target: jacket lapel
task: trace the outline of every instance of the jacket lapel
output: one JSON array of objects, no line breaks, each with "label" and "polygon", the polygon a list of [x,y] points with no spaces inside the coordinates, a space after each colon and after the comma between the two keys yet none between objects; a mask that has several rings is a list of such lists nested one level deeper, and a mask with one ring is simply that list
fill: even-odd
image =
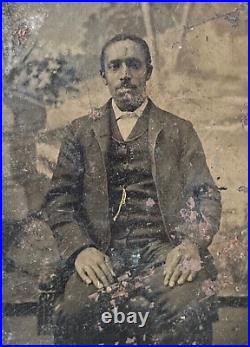
[{"label": "jacket lapel", "polygon": [[106,164],[107,158],[108,149],[110,142],[111,135],[110,120],[110,115],[112,111],[111,102],[111,98],[105,105],[98,110],[99,113],[97,118],[93,120],[92,128],[94,132],[96,139],[98,142],[105,162]]},{"label": "jacket lapel", "polygon": [[171,228],[170,224],[170,220],[176,217],[176,211],[172,208],[177,205],[176,200],[179,195],[177,192],[179,186],[178,179],[178,152],[177,154],[178,145],[176,141],[178,137],[177,134],[178,130],[176,126],[176,123],[171,120],[168,113],[158,108],[151,102],[151,106],[149,118],[149,127],[148,131],[149,151],[151,156],[152,174],[156,187],[159,204],[166,232],[171,243],[170,232]]},{"label": "jacket lapel", "polygon": [[155,156],[155,152],[156,142],[159,135],[163,128],[164,123],[164,119],[161,115],[160,110],[155,106],[151,100],[149,100],[150,105],[149,116],[148,138],[149,150],[151,159],[152,167],[152,173],[155,183],[156,181],[156,171]]}]

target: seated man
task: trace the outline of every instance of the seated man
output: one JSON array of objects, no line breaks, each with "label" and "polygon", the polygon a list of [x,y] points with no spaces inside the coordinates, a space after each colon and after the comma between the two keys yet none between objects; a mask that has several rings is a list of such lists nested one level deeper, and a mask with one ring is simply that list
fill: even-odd
[{"label": "seated man", "polygon": [[104,45],[101,55],[101,76],[113,97],[102,107],[94,110],[87,116],[75,120],[68,127],[66,136],[62,144],[47,199],[47,211],[50,225],[69,273],[64,292],[58,299],[55,308],[56,329],[55,344],[83,344],[103,342],[129,342],[162,344],[211,343],[211,322],[213,318],[213,292],[203,289],[217,277],[211,257],[207,249],[219,227],[221,210],[220,195],[210,174],[201,144],[191,123],[158,108],[146,95],[146,84],[152,73],[151,57],[147,43],[139,37],[128,35],[117,35]]}]

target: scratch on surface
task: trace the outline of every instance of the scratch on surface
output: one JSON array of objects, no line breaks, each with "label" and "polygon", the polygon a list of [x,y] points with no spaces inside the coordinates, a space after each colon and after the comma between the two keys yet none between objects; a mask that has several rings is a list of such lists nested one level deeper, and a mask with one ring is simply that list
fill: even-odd
[{"label": "scratch on surface", "polygon": [[221,14],[216,14],[197,23],[191,25],[187,25],[186,28],[186,30],[192,30],[197,27],[201,25],[205,24],[208,22],[216,20],[221,18],[226,20],[231,24],[233,28],[237,27],[239,24],[240,16],[240,12],[243,11],[239,8],[235,8],[233,11]]}]

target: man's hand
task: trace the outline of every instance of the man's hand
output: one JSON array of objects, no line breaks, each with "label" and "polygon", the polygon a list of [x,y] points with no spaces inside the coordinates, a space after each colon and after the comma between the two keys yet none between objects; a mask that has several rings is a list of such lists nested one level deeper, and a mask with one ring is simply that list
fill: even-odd
[{"label": "man's hand", "polygon": [[165,276],[164,281],[164,285],[173,287],[177,284],[181,285],[187,281],[192,282],[196,275],[201,269],[201,261],[198,248],[195,244],[188,240],[184,240],[180,245],[171,250],[167,256],[165,265],[164,274]]},{"label": "man's hand", "polygon": [[86,284],[90,284],[93,283],[97,289],[103,288],[103,286],[107,287],[114,282],[114,278],[115,274],[112,268],[112,265],[108,256],[93,247],[89,247],[80,252],[77,257],[75,261],[75,268],[79,275]]}]

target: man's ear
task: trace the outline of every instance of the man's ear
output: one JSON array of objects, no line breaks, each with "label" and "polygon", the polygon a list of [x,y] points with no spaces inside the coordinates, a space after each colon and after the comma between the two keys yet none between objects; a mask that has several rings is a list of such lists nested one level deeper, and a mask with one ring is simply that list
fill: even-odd
[{"label": "man's ear", "polygon": [[105,85],[107,85],[108,84],[106,78],[105,71],[101,70],[100,71],[100,75]]},{"label": "man's ear", "polygon": [[146,80],[148,81],[150,78],[152,74],[153,68],[152,64],[151,66],[150,64],[147,68],[147,73]]}]

